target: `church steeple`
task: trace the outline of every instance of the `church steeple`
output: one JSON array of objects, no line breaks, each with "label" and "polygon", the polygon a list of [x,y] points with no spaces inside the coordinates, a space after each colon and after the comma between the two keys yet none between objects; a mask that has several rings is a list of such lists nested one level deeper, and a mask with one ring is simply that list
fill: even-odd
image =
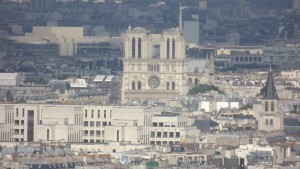
[{"label": "church steeple", "polygon": [[263,99],[268,100],[279,100],[279,98],[277,94],[277,93],[273,79],[273,77],[271,69],[270,69],[268,73],[268,77],[267,82],[265,88]]}]

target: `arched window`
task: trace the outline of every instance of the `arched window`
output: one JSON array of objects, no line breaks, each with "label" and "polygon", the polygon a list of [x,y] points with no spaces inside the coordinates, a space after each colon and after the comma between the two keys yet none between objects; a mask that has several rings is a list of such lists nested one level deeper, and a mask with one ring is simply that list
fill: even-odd
[{"label": "arched window", "polygon": [[172,90],[175,90],[175,82],[172,82]]},{"label": "arched window", "polygon": [[198,85],[199,81],[197,77],[195,80],[195,85]]},{"label": "arched window", "polygon": [[133,38],[132,41],[132,58],[135,59],[135,38]]},{"label": "arched window", "polygon": [[138,90],[141,90],[141,83],[142,82],[138,81]]},{"label": "arched window", "polygon": [[138,41],[138,59],[141,59],[141,38],[139,38]]},{"label": "arched window", "polygon": [[175,40],[173,38],[172,45],[172,59],[175,59]]},{"label": "arched window", "polygon": [[170,57],[170,42],[168,38],[167,40],[167,59],[171,58]]},{"label": "arched window", "polygon": [[269,107],[267,100],[265,103],[265,111],[268,111],[268,107]]},{"label": "arched window", "polygon": [[268,125],[269,123],[268,119],[265,119],[265,125]]},{"label": "arched window", "polygon": [[270,119],[270,125],[273,125],[273,119]]},{"label": "arched window", "polygon": [[273,112],[275,107],[274,102],[273,100],[271,103],[271,111]]},{"label": "arched window", "polygon": [[192,78],[189,78],[188,83],[190,84],[194,83],[192,81]]},{"label": "arched window", "polygon": [[168,81],[167,83],[167,90],[169,90],[169,85],[170,85]]},{"label": "arched window", "polygon": [[135,83],[136,82],[132,81],[132,90],[135,90]]}]

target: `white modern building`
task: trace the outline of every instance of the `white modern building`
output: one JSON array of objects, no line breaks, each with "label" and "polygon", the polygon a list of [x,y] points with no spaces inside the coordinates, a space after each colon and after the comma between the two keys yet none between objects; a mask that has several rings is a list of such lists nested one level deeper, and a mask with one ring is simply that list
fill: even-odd
[{"label": "white modern building", "polygon": [[0,86],[16,86],[20,85],[22,80],[21,81],[21,76],[17,73],[0,73]]}]

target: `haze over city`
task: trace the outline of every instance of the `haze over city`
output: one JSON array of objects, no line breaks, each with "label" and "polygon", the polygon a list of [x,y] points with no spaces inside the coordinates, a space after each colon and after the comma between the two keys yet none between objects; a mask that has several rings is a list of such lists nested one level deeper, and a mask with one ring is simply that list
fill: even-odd
[{"label": "haze over city", "polygon": [[177,168],[202,169],[300,169],[300,0],[0,0],[0,168],[13,169],[38,169],[67,168],[82,169],[107,168],[172,169]]}]

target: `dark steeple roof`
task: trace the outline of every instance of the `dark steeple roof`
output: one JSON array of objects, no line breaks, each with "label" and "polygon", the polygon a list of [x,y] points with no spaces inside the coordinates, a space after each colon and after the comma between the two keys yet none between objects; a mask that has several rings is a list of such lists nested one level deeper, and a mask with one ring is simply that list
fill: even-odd
[{"label": "dark steeple roof", "polygon": [[268,73],[268,77],[267,82],[265,88],[263,99],[272,100],[279,100],[279,97],[278,97],[274,82],[273,79],[272,72],[271,69]]}]

